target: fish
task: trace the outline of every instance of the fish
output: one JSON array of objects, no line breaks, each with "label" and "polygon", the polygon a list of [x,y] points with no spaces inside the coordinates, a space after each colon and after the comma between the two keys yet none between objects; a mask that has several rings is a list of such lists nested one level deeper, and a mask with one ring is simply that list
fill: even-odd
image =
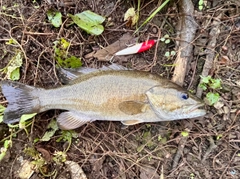
[{"label": "fish", "polygon": [[0,83],[3,94],[8,101],[8,105],[4,113],[3,120],[5,124],[12,124],[20,121],[20,117],[24,114],[40,113],[46,111],[54,109],[65,110],[57,118],[57,122],[60,128],[64,130],[76,129],[85,124],[91,122],[98,120],[103,121],[121,121],[123,125],[127,126],[144,123],[179,120],[179,119],[194,118],[204,116],[206,112],[203,101],[176,84],[155,74],[147,72],[134,70],[130,70],[112,65],[108,67],[102,67],[101,69],[83,68],[77,72],[72,72],[68,70],[62,70],[64,77],[66,77],[67,84],[51,89],[46,89],[27,85],[17,82],[5,80]]}]

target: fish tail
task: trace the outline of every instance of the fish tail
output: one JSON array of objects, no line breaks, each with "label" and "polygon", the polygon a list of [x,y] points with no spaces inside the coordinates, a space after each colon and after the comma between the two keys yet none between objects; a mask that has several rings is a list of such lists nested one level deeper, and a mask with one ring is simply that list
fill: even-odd
[{"label": "fish tail", "polygon": [[9,124],[11,124],[19,121],[21,116],[24,114],[38,113],[40,109],[40,104],[38,94],[39,94],[39,90],[43,90],[44,89],[37,88],[22,84],[18,82],[8,81],[2,81],[0,84],[1,84],[2,92],[3,94],[6,98],[8,102],[8,106],[4,112],[3,122]]}]

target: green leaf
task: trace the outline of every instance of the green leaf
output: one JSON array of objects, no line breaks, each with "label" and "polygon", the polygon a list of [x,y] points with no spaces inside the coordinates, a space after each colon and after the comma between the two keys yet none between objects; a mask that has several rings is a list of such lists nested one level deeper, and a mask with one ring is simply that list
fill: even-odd
[{"label": "green leaf", "polygon": [[203,88],[201,89],[206,90],[207,88],[206,84],[204,83],[200,83],[200,88]]},{"label": "green leaf", "polygon": [[201,78],[203,83],[209,84],[208,83],[210,82],[211,76],[204,77],[200,75]]},{"label": "green leaf", "polygon": [[164,56],[167,57],[171,56],[170,55],[170,52],[168,51],[166,52],[165,52]]},{"label": "green leaf", "polygon": [[1,114],[0,119],[0,123],[4,122],[3,121],[3,116]]},{"label": "green leaf", "polygon": [[166,39],[165,42],[165,44],[169,44],[170,43],[170,39]]},{"label": "green leaf", "polygon": [[199,0],[198,5],[199,3],[199,7],[200,6],[204,4],[204,1],[203,0]]},{"label": "green leaf", "polygon": [[13,43],[13,45],[17,44],[17,41],[14,39],[12,38],[8,40],[9,41],[5,43],[8,45],[12,45]]},{"label": "green leaf", "polygon": [[37,143],[40,139],[39,138],[35,138],[34,141],[34,143]]},{"label": "green leaf", "polygon": [[217,135],[217,140],[220,140],[221,139],[223,135],[222,134],[218,134],[220,135]]},{"label": "green leaf", "polygon": [[1,149],[0,156],[0,161],[2,161],[2,160],[6,154],[7,150],[3,148],[4,149],[0,148]]},{"label": "green leaf", "polygon": [[77,68],[83,65],[82,64],[82,63],[80,59],[74,56],[72,56],[68,58],[65,60],[65,67],[70,68]]},{"label": "green leaf", "polygon": [[88,10],[81,13],[76,14],[74,15],[68,14],[71,18],[76,25],[77,23],[77,25],[88,33],[92,34],[93,35],[99,35],[104,31],[104,27],[101,25],[105,20],[105,18],[95,13]]},{"label": "green leaf", "polygon": [[33,113],[31,114],[25,114],[21,116],[19,123],[19,128],[21,129],[25,129],[26,123],[27,120],[32,118],[38,113]]},{"label": "green leaf", "polygon": [[165,39],[169,38],[169,36],[170,35],[166,34],[164,36]]},{"label": "green leaf", "polygon": [[220,97],[219,93],[216,93],[208,92],[206,96],[206,98],[209,103],[209,105],[214,105],[217,101],[218,103],[218,101]]},{"label": "green leaf", "polygon": [[186,131],[182,131],[181,134],[183,137],[187,137],[189,134],[190,133]]},{"label": "green leaf", "polygon": [[53,135],[54,137],[55,132],[59,129],[57,123],[57,121],[55,120],[51,120],[51,121],[48,125],[47,129],[51,129],[49,130],[46,132],[45,132],[44,136],[39,140],[43,141],[49,141],[50,140]]},{"label": "green leaf", "polygon": [[6,140],[5,139],[4,144],[2,148],[0,148],[0,161],[3,159],[6,154],[8,147],[9,149],[12,145],[12,141],[10,140]]},{"label": "green leaf", "polygon": [[151,124],[146,124],[147,129],[148,128],[151,128]]},{"label": "green leaf", "polygon": [[171,51],[171,56],[175,56],[176,54],[176,52],[175,51]]},{"label": "green leaf", "polygon": [[0,114],[1,116],[4,112],[6,108],[0,104]]},{"label": "green leaf", "polygon": [[63,38],[61,38],[60,45],[61,43],[61,48],[65,50],[67,50],[68,47],[69,49],[70,43]]},{"label": "green leaf", "polygon": [[82,66],[82,64],[81,59],[74,56],[69,56],[67,51],[70,45],[70,43],[63,38],[61,38],[60,41],[55,41],[54,44],[55,59],[61,67],[66,68],[78,68]]},{"label": "green leaf", "polygon": [[60,142],[61,140],[66,141],[68,141],[70,143],[72,139],[73,138],[77,138],[78,136],[78,135],[75,131],[69,130],[67,131],[61,131],[62,134],[61,137],[59,137],[56,141],[56,142]]},{"label": "green leaf", "polygon": [[[20,78],[20,68],[18,67],[16,68],[11,72],[10,79],[13,80],[19,80]],[[10,67],[9,68],[10,70]]]},{"label": "green leaf", "polygon": [[221,89],[221,80],[219,79],[211,79],[211,83],[209,85],[210,88],[215,89]]},{"label": "green leaf", "polygon": [[58,164],[62,164],[62,163],[66,162],[67,158],[67,156],[66,152],[60,151],[56,152],[52,155],[54,155],[53,160],[54,161]]},{"label": "green leaf", "polygon": [[165,40],[165,38],[163,37],[159,39],[161,40],[160,41],[164,42]]},{"label": "green leaf", "polygon": [[81,59],[78,58],[74,56],[72,56],[70,57],[65,59],[57,58],[56,58],[61,67],[68,68],[77,68],[81,66],[82,66],[82,64]]},{"label": "green leaf", "polygon": [[134,8],[132,7],[133,8],[129,8],[124,15],[124,21],[130,21],[131,22],[131,26],[135,25],[137,23],[139,18],[138,13],[136,13]]},{"label": "green leaf", "polygon": [[20,68],[22,64],[22,53],[20,52],[18,52],[11,60],[6,69],[7,73],[7,79],[14,80],[19,80],[20,78]]},{"label": "green leaf", "polygon": [[162,137],[160,134],[158,137],[158,142],[162,142],[160,143],[165,144],[167,141],[167,137]]},{"label": "green leaf", "polygon": [[62,23],[62,16],[61,12],[56,11],[56,12],[52,10],[48,10],[47,13],[48,19],[54,27],[60,27]]},{"label": "green leaf", "polygon": [[4,143],[4,148],[7,149],[12,146],[12,141],[10,140],[5,140]]},{"label": "green leaf", "polygon": [[20,122],[24,122],[28,120],[29,119],[33,118],[37,113],[34,113],[30,114],[25,114],[21,116],[20,121]]}]

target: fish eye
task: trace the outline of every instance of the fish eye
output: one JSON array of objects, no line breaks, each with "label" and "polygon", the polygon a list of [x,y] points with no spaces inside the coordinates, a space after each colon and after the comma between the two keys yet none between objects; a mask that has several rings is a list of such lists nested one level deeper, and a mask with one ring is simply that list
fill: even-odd
[{"label": "fish eye", "polygon": [[189,95],[186,93],[182,93],[181,96],[181,98],[185,100],[189,98]]}]

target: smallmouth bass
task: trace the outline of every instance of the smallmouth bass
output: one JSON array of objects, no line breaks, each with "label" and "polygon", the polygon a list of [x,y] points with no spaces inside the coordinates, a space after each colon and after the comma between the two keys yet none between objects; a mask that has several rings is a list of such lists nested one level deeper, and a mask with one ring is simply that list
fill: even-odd
[{"label": "smallmouth bass", "polygon": [[130,70],[116,70],[109,68],[104,68],[96,70],[85,68],[82,74],[77,77],[73,75],[75,79],[71,80],[67,85],[52,89],[46,89],[29,86],[18,82],[6,81],[1,82],[2,91],[8,102],[8,106],[4,113],[3,121],[8,124],[18,122],[22,114],[38,113],[52,109],[68,110],[62,113],[56,118],[60,128],[68,130],[77,128],[88,122],[97,120],[116,121],[120,121],[125,125],[132,125],[145,122],[149,122],[170,121],[174,120],[198,117],[205,115],[206,111],[200,108],[205,104],[202,101],[179,86],[166,79],[164,79],[156,75],[146,72]]}]

